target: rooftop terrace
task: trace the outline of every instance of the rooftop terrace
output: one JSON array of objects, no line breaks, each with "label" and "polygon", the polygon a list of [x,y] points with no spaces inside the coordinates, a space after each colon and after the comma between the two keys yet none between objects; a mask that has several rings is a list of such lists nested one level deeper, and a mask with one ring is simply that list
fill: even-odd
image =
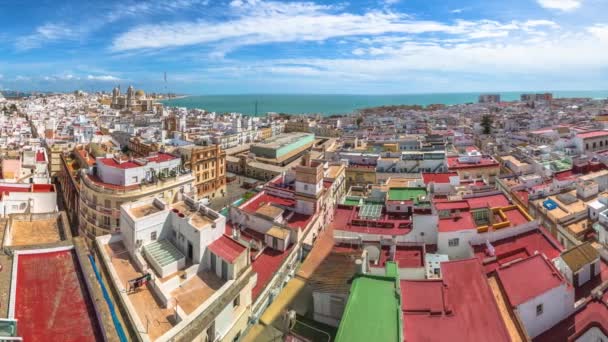
[{"label": "rooftop terrace", "polygon": [[62,240],[62,234],[56,217],[51,219],[23,220],[10,220],[10,232],[11,238],[8,244],[10,246],[17,246],[34,245],[54,243]]},{"label": "rooftop terrace", "polygon": [[490,255],[485,244],[473,246],[475,255],[482,264],[487,274],[494,271],[502,265],[519,259],[523,259],[533,255],[537,251],[545,255],[551,260],[557,257],[564,248],[542,228],[508,238],[496,241],[491,244],[494,249],[494,256]]}]

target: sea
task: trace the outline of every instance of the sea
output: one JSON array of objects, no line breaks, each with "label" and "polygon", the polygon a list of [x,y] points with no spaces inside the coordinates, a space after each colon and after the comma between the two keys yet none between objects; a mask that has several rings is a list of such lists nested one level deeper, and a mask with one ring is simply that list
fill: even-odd
[{"label": "sea", "polygon": [[[282,94],[214,95],[190,96],[162,101],[166,106],[197,108],[219,113],[228,113],[235,112],[250,115],[264,115],[269,112],[293,114],[319,114],[327,116],[332,115],[353,113],[360,109],[388,105],[418,105],[441,104],[450,105],[472,103],[478,102],[479,93],[439,93],[417,94],[387,95],[340,95]],[[519,100],[522,93],[537,93],[552,92],[555,98],[585,98],[604,99],[608,98],[608,90],[603,91],[537,91],[499,92],[503,101]]]}]

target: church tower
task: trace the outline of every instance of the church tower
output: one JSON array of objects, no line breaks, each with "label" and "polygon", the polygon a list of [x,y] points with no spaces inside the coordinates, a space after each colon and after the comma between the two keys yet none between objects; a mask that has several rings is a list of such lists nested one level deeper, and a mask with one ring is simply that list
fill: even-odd
[{"label": "church tower", "polygon": [[133,107],[135,102],[135,98],[134,89],[132,85],[128,87],[127,94],[127,108],[129,108]]}]

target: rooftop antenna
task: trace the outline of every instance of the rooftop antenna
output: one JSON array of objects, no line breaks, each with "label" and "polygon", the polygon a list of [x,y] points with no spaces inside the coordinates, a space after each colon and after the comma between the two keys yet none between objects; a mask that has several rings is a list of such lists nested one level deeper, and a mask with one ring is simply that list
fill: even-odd
[{"label": "rooftop antenna", "polygon": [[167,74],[168,73],[164,72],[164,79],[165,93],[167,94],[167,98],[169,98],[169,95],[167,83]]}]

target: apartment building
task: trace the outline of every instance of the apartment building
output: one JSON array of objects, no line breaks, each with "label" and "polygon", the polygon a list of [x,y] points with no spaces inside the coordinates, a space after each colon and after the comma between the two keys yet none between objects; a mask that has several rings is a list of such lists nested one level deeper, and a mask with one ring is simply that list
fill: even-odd
[{"label": "apartment building", "polygon": [[197,198],[213,198],[225,195],[226,187],[226,152],[218,145],[212,145],[208,146],[189,146],[178,149],[185,160],[184,166],[192,171],[194,178],[194,186],[196,190]]},{"label": "apartment building", "polygon": [[178,193],[191,193],[194,179],[191,172],[181,167],[181,157],[166,153],[157,153],[144,158],[134,159],[119,155],[110,158],[98,157],[95,161],[95,165],[87,170],[80,170],[80,195],[79,230],[92,238],[97,236],[120,231],[120,206],[124,203],[154,196],[171,204]]}]

